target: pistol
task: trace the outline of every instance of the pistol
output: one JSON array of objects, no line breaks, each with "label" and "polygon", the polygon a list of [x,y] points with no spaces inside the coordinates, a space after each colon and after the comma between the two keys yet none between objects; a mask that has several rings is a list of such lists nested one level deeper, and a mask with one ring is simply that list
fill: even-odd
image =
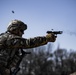
[{"label": "pistol", "polygon": [[45,33],[51,34],[49,33],[54,33],[55,35],[60,34],[64,33],[62,32],[64,31],[48,31]]}]

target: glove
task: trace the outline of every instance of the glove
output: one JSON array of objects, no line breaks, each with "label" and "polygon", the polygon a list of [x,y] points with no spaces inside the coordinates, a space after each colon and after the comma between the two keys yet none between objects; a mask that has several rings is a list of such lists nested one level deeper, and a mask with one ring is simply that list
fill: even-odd
[{"label": "glove", "polygon": [[55,42],[57,36],[55,36],[52,32],[51,34],[47,34],[46,37],[47,42]]}]

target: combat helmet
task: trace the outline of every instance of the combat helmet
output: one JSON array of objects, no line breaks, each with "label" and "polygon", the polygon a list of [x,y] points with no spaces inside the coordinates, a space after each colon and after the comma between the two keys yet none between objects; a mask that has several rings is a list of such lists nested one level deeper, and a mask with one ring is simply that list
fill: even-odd
[{"label": "combat helmet", "polygon": [[21,21],[19,20],[15,20],[17,19],[13,20],[8,24],[7,31],[12,32],[12,31],[17,29],[26,30],[27,29],[27,25]]}]

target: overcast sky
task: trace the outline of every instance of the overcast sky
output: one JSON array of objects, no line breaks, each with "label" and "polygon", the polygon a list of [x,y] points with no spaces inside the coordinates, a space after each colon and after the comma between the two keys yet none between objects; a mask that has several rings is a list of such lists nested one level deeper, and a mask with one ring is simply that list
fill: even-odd
[{"label": "overcast sky", "polygon": [[[57,39],[55,43],[52,43],[55,45],[55,49],[60,43],[60,48],[65,48],[69,50],[72,49],[76,50],[76,0],[0,0],[0,10],[1,8],[0,15],[0,33],[5,32],[7,29],[8,24],[11,20],[16,19],[22,20],[22,21],[28,25],[28,29],[26,30],[24,35],[23,37],[27,38],[39,36],[44,36],[46,35],[46,31],[49,30],[54,29],[56,31],[63,31],[63,34],[62,35],[58,35]],[[12,13],[12,9],[14,12],[16,13]]]}]

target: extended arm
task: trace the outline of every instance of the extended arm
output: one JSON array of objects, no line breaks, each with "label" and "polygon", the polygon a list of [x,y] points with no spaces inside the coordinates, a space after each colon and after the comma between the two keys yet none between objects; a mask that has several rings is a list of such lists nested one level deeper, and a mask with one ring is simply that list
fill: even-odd
[{"label": "extended arm", "polygon": [[7,40],[7,47],[10,48],[24,48],[25,49],[32,48],[44,45],[48,43],[49,42],[55,42],[56,38],[56,36],[52,33],[53,34],[48,34],[45,36],[36,37],[28,39],[23,38],[19,37],[15,37],[11,39]]},{"label": "extended arm", "polygon": [[47,40],[46,37],[35,37],[33,38],[28,39],[20,38],[14,38],[7,41],[8,48],[24,48],[25,49],[32,48],[40,46],[47,44]]}]

